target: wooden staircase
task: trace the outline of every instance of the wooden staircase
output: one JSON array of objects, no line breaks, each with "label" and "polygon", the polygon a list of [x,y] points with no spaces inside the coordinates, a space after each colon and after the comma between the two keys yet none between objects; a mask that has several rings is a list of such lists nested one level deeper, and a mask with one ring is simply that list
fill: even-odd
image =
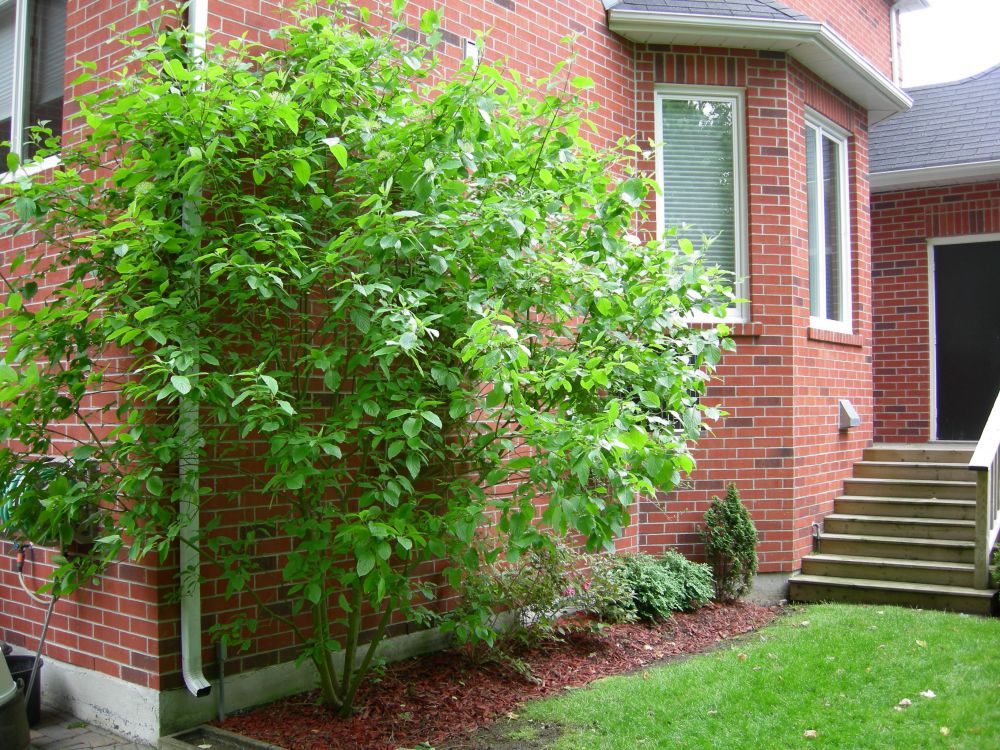
[{"label": "wooden staircase", "polygon": [[855,465],[853,477],[845,482],[844,494],[835,500],[835,512],[826,517],[816,552],[803,559],[802,572],[789,580],[789,599],[802,602],[833,601],[890,604],[982,614],[997,614],[997,590],[973,589],[976,481],[967,466],[974,449],[934,444],[910,446],[875,446],[866,450],[862,461]]}]

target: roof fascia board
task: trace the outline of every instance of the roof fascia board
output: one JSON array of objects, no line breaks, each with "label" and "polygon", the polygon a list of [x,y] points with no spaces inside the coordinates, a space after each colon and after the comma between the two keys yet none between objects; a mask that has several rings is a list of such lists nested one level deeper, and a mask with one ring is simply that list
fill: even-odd
[{"label": "roof fascia board", "polygon": [[938,186],[976,181],[1000,179],[1000,159],[962,164],[915,168],[874,173],[870,175],[870,188],[872,192],[883,192],[902,189]]},{"label": "roof fascia board", "polygon": [[928,0],[898,0],[894,3],[893,7],[899,10],[899,12],[905,12],[923,9],[930,7]]},{"label": "roof fascia board", "polygon": [[908,110],[913,105],[910,98],[826,25],[815,21],[754,19],[645,11],[612,8],[608,13],[610,30],[630,40],[639,42],[734,47],[784,51],[821,77],[833,83],[843,92],[868,109],[870,123],[874,124],[894,114]]}]

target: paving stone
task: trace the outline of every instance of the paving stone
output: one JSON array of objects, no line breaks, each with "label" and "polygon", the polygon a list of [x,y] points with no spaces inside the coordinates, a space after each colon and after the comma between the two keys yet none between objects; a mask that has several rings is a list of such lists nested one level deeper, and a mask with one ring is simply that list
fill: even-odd
[{"label": "paving stone", "polygon": [[151,746],[134,742],[79,720],[72,716],[49,710],[43,710],[41,722],[31,732],[31,750],[155,750]]}]

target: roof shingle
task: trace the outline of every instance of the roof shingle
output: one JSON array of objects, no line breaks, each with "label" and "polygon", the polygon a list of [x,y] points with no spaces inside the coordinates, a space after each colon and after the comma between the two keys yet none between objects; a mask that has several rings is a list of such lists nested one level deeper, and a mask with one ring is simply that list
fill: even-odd
[{"label": "roof shingle", "polygon": [[727,17],[781,20],[809,20],[808,16],[784,5],[776,0],[624,0],[615,8],[623,10],[629,10]]},{"label": "roof shingle", "polygon": [[899,170],[967,164],[1000,159],[1000,64],[963,80],[906,89],[914,101],[912,109],[880,123],[872,129],[870,143],[871,173],[893,172]]}]

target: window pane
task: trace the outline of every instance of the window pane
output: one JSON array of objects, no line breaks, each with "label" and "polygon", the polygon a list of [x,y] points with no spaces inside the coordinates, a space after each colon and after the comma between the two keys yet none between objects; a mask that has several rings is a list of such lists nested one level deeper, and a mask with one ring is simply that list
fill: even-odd
[{"label": "window pane", "polygon": [[[65,57],[65,26],[66,4],[64,0],[34,0],[31,24],[31,57],[28,104],[26,124],[31,126],[45,121],[55,136],[61,134]],[[30,156],[31,147],[26,143],[24,156]],[[26,131],[25,138],[30,135]]]},{"label": "window pane", "polygon": [[826,301],[825,318],[832,320],[844,320],[841,302],[842,290],[840,193],[840,147],[838,143],[826,137],[822,137],[823,159],[823,204],[825,233],[824,242],[825,283]]},{"label": "window pane", "polygon": [[[12,113],[13,109],[14,59],[15,3],[7,3],[0,6],[0,142],[10,140],[11,136]],[[6,171],[5,158],[8,151],[6,147],[0,146],[0,172]]]},{"label": "window pane", "polygon": [[831,321],[848,322],[849,312],[845,294],[849,287],[848,239],[844,232],[847,207],[843,199],[845,173],[843,163],[845,143],[827,133],[820,127],[808,124],[805,129],[809,244],[810,313],[813,317]]},{"label": "window pane", "polygon": [[815,317],[824,317],[823,292],[823,266],[821,257],[823,228],[823,216],[820,210],[821,202],[820,170],[817,158],[817,141],[820,135],[812,128],[806,127],[807,190],[809,243],[810,314]]},{"label": "window pane", "polygon": [[678,236],[687,236],[698,248],[703,235],[714,239],[707,256],[710,263],[736,273],[735,182],[733,115],[733,103],[724,101],[664,99],[662,103],[663,187],[664,223],[666,227],[678,227],[682,224],[690,224],[690,229],[678,232]]}]

